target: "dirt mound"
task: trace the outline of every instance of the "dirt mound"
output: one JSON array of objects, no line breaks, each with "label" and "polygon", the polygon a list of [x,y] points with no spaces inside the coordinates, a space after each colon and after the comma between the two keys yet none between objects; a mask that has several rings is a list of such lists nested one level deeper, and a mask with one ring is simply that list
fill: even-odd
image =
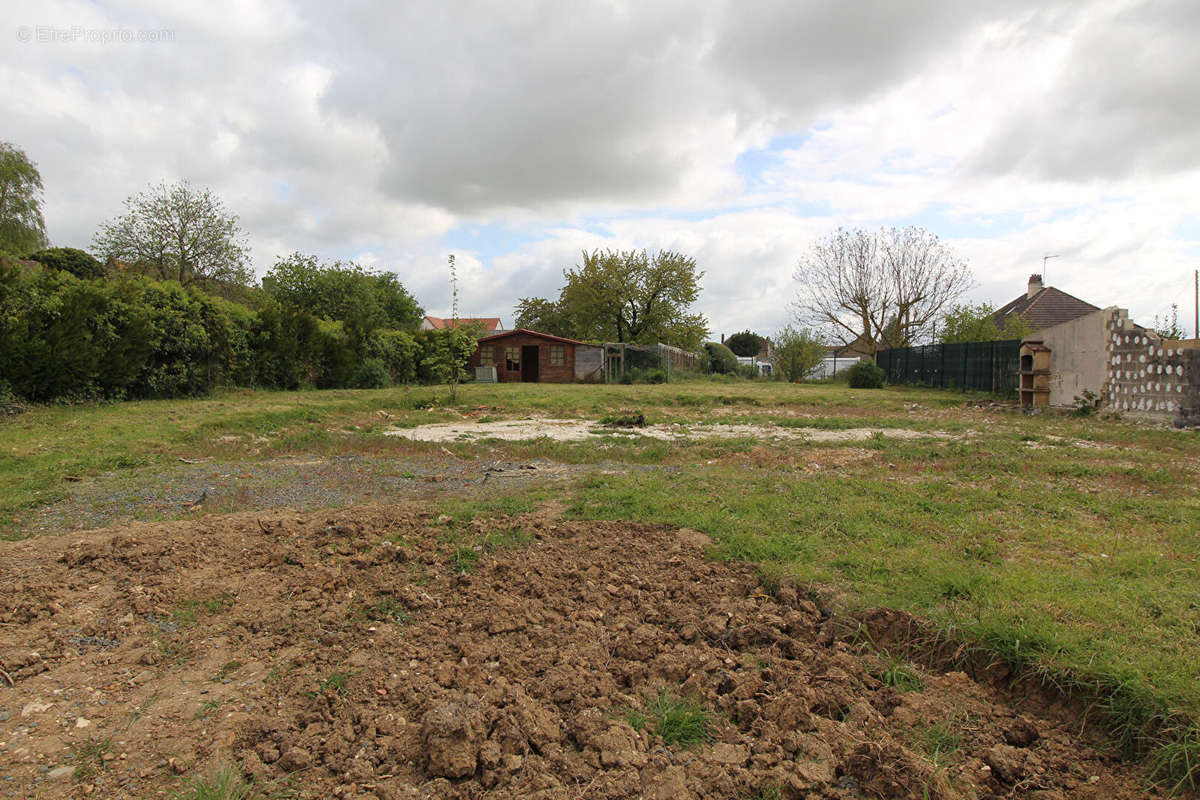
[{"label": "dirt mound", "polygon": [[31,540],[0,545],[0,663],[13,685],[0,676],[0,790],[13,796],[146,797],[233,759],[259,782],[287,776],[310,796],[356,798],[851,798],[1142,798],[1150,796],[1131,769],[1078,739],[1078,722],[1056,710],[1044,716],[959,673],[928,673],[883,659],[841,639],[829,615],[788,587],[768,595],[751,566],[706,560],[703,534],[642,525],[564,521],[549,513],[462,523],[406,506],[381,506],[328,515],[242,515]]}]

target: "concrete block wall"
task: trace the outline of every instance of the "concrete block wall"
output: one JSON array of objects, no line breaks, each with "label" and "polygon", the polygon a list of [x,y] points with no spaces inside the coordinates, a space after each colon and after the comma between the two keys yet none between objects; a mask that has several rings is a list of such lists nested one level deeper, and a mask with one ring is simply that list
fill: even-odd
[{"label": "concrete block wall", "polygon": [[1200,349],[1195,342],[1176,342],[1162,339],[1152,332],[1139,328],[1132,323],[1124,309],[1106,309],[1108,317],[1106,321],[1108,381],[1103,394],[1104,404],[1110,409],[1126,415],[1182,425],[1200,425]]}]

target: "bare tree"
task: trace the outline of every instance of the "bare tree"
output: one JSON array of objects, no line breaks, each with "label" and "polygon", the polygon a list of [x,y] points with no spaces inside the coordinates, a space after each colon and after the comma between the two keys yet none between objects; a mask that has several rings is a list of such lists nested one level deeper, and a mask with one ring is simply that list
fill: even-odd
[{"label": "bare tree", "polygon": [[872,352],[879,348],[908,346],[923,336],[950,305],[957,301],[974,282],[966,263],[936,236],[918,227],[886,228],[875,231],[840,228],[814,245],[810,253],[800,260],[794,278],[802,284],[795,304],[802,319],[823,328],[846,345],[857,343]]},{"label": "bare tree", "polygon": [[228,213],[220,200],[207,189],[196,191],[185,180],[172,185],[162,183],[125,200],[127,213],[102,227],[95,237],[95,246],[105,257],[125,260],[151,269],[162,279],[176,280],[185,285],[204,279],[248,284],[252,276],[248,261],[248,251],[235,215]]}]

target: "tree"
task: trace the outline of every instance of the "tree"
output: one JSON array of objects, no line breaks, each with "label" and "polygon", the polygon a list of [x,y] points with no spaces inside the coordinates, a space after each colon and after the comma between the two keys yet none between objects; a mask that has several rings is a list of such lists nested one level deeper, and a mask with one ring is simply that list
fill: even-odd
[{"label": "tree", "polygon": [[[452,404],[457,401],[457,385],[468,376],[467,367],[470,358],[477,346],[478,330],[456,324],[446,329],[429,332],[433,339],[429,354],[424,360],[424,366],[439,380],[445,380],[449,390],[449,399]],[[451,296],[452,320],[458,321],[458,302],[457,273],[455,256],[451,253],[448,257],[448,268],[451,284]]]},{"label": "tree", "polygon": [[825,351],[825,344],[820,337],[808,329],[792,325],[788,325],[775,336],[772,362],[775,373],[792,382],[800,380],[810,373],[823,359]]},{"label": "tree", "polygon": [[1006,319],[1002,328],[997,327],[992,317],[995,308],[989,303],[983,302],[975,305],[966,304],[954,306],[943,318],[939,330],[939,342],[944,343],[975,342],[1025,338],[1034,329],[1018,314],[1012,314]]},{"label": "tree", "polygon": [[394,273],[370,271],[355,263],[339,261],[322,262],[315,256],[297,252],[277,260],[262,280],[263,289],[279,302],[305,310],[320,318],[346,321],[361,320],[369,326],[415,331],[424,312]]},{"label": "tree", "polygon": [[317,257],[296,252],[286,257],[278,259],[262,280],[263,289],[280,304],[305,311],[320,319],[342,322],[347,337],[356,353],[365,353],[377,328],[415,331],[424,312],[393,273],[376,273],[365,270],[358,264],[339,261],[321,263]]},{"label": "tree", "polygon": [[805,321],[825,329],[844,344],[863,344],[872,352],[881,347],[906,347],[927,332],[935,320],[973,284],[967,264],[936,236],[918,227],[901,228],[885,228],[875,232],[841,228],[816,243],[809,254],[802,258],[793,277],[802,285],[795,305]]},{"label": "tree", "polygon": [[687,313],[698,297],[703,273],[697,271],[694,259],[671,251],[658,251],[651,256],[645,251],[603,251],[583,252],[583,265],[563,272],[566,282],[556,303],[540,298],[523,298],[517,307],[518,327],[528,327],[525,323],[541,324],[543,332],[574,338],[646,344],[665,342],[685,348],[697,348],[707,331],[707,322],[702,315]]},{"label": "tree", "polygon": [[562,311],[558,303],[547,299],[534,297],[521,299],[515,309],[515,327],[561,336],[574,337],[575,333]]},{"label": "tree", "polygon": [[42,198],[43,186],[40,174],[35,164],[29,160],[23,151],[9,143],[0,143],[0,251],[22,256],[46,245],[45,223],[42,212]]},{"label": "tree", "polygon": [[1169,340],[1183,340],[1188,338],[1186,333],[1180,325],[1178,319],[1178,305],[1172,303],[1170,317],[1164,314],[1160,323],[1159,315],[1155,314],[1153,329],[1161,338]]},{"label": "tree", "polygon": [[727,337],[725,345],[737,356],[748,357],[757,356],[761,350],[763,342],[762,338],[750,331],[746,330]]},{"label": "tree", "polygon": [[199,281],[215,281],[247,284],[252,278],[247,247],[236,216],[226,211],[223,202],[207,189],[195,190],[186,180],[170,185],[161,183],[125,200],[127,213],[102,227],[95,236],[96,249],[108,259],[120,259],[145,267],[163,280],[175,280],[184,286]]},{"label": "tree", "polygon": [[107,272],[103,264],[85,251],[79,249],[62,247],[39,250],[30,254],[29,259],[40,263],[47,267],[68,272],[79,278],[85,279],[100,278],[105,276]]}]

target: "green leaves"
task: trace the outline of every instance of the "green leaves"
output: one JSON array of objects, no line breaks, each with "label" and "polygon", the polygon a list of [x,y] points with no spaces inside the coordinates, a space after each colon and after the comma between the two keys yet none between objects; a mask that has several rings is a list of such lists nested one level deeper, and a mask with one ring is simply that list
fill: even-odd
[{"label": "green leaves", "polygon": [[165,280],[175,280],[185,286],[197,281],[209,280],[240,284],[248,284],[252,277],[248,248],[236,216],[226,211],[223,202],[208,189],[196,190],[185,180],[171,185],[161,183],[126,199],[126,214],[101,227],[95,237],[96,248],[107,258],[113,258],[150,268],[159,277]]},{"label": "green leaves", "polygon": [[670,251],[604,251],[583,252],[583,265],[563,272],[566,282],[556,303],[540,298],[522,298],[516,310],[516,326],[576,339],[651,344],[662,342],[688,349],[698,348],[707,330],[707,320],[701,315],[688,313],[688,309],[699,297],[701,276],[692,257]]},{"label": "green leaves", "polygon": [[9,143],[0,143],[0,253],[24,255],[45,245],[46,240],[44,219],[42,213],[42,181],[36,165],[30,161],[23,151]]}]

